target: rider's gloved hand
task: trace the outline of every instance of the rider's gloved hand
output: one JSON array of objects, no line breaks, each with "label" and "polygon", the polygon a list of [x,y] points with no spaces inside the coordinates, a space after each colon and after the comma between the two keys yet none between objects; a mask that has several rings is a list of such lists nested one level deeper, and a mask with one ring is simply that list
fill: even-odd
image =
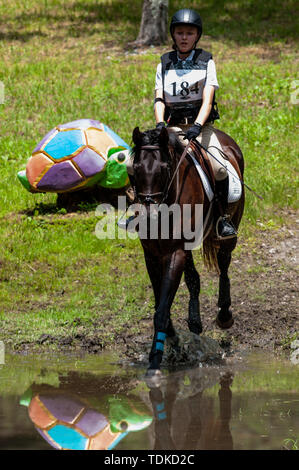
[{"label": "rider's gloved hand", "polygon": [[185,139],[189,140],[194,139],[199,136],[199,135],[201,131],[203,126],[201,124],[197,123],[195,123],[188,129],[184,138]]},{"label": "rider's gloved hand", "polygon": [[164,121],[162,121],[156,124],[156,126],[157,129],[163,129],[161,128],[166,127],[166,125]]}]

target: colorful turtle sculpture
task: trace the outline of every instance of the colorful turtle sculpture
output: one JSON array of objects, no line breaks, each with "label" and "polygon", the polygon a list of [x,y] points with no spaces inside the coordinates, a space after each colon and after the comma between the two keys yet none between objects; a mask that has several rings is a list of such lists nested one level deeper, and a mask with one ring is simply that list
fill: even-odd
[{"label": "colorful turtle sculpture", "polygon": [[153,418],[143,401],[134,396],[107,395],[102,402],[93,401],[93,406],[89,405],[88,401],[74,394],[52,390],[35,393],[30,387],[20,399],[20,404],[27,407],[30,419],[38,432],[53,448],[61,450],[110,450],[116,447],[119,442],[131,432],[136,432],[147,428],[152,422]]},{"label": "colorful turtle sculpture", "polygon": [[129,159],[130,147],[115,133],[106,125],[96,120],[88,119],[82,119],[57,126],[49,132],[45,136],[37,145],[27,163],[26,169],[18,172],[18,179],[25,188],[32,193],[43,192],[49,192],[62,193],[80,190],[97,184],[106,188],[122,188],[129,184],[127,169],[127,163]]}]

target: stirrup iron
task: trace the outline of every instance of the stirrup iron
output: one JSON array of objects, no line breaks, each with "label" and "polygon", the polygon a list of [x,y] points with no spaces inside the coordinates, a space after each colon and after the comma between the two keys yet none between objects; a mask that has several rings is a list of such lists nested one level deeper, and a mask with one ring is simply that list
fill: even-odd
[{"label": "stirrup iron", "polygon": [[230,221],[230,216],[227,214],[222,215],[224,216],[220,216],[216,222],[216,227],[215,227],[217,238],[220,240],[225,240],[237,237],[237,232],[235,228],[231,222]]}]

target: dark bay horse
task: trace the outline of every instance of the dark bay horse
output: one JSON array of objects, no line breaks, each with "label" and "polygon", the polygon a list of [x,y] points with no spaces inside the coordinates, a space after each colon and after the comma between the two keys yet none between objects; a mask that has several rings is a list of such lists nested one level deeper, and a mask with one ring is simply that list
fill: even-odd
[{"label": "dark bay horse", "polygon": [[[188,204],[190,208],[190,225],[195,234],[196,206],[201,205],[203,216],[202,221],[204,230],[203,237],[203,254],[205,262],[216,267],[219,277],[218,313],[216,319],[218,326],[225,329],[234,324],[231,309],[230,284],[228,273],[232,252],[236,245],[238,239],[216,240],[213,219],[213,203],[207,196],[193,161],[188,154],[182,159],[184,147],[174,132],[165,128],[149,130],[143,133],[136,127],[133,132],[133,173],[131,180],[136,199],[149,215],[153,207],[159,208],[162,203],[171,208],[174,203],[182,209]],[[179,347],[177,336],[170,317],[170,310],[183,273],[189,294],[188,326],[190,331],[197,334],[202,332],[199,301],[200,285],[200,277],[194,265],[191,248],[186,249],[186,239],[182,230],[180,237],[174,236],[174,217],[170,223],[170,233],[167,239],[161,237],[161,231],[156,238],[145,237],[141,239],[146,265],[153,289],[155,298],[154,335],[149,360],[148,375],[155,375],[159,370],[163,355],[164,343],[167,336],[175,347]],[[222,145],[222,149],[238,172],[240,179],[243,179],[244,164],[241,150],[232,138],[217,129],[217,135]],[[244,187],[240,200],[228,206],[232,222],[237,229],[244,210]]]}]

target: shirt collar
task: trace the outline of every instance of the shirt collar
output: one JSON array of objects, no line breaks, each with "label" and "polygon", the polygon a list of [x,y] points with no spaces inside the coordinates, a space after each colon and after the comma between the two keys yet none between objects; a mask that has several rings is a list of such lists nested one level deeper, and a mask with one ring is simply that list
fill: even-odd
[{"label": "shirt collar", "polygon": [[193,57],[195,52],[196,51],[192,50],[188,57],[184,59],[181,59],[179,56],[178,51],[177,54],[178,61],[182,62],[191,61],[193,60]]}]

